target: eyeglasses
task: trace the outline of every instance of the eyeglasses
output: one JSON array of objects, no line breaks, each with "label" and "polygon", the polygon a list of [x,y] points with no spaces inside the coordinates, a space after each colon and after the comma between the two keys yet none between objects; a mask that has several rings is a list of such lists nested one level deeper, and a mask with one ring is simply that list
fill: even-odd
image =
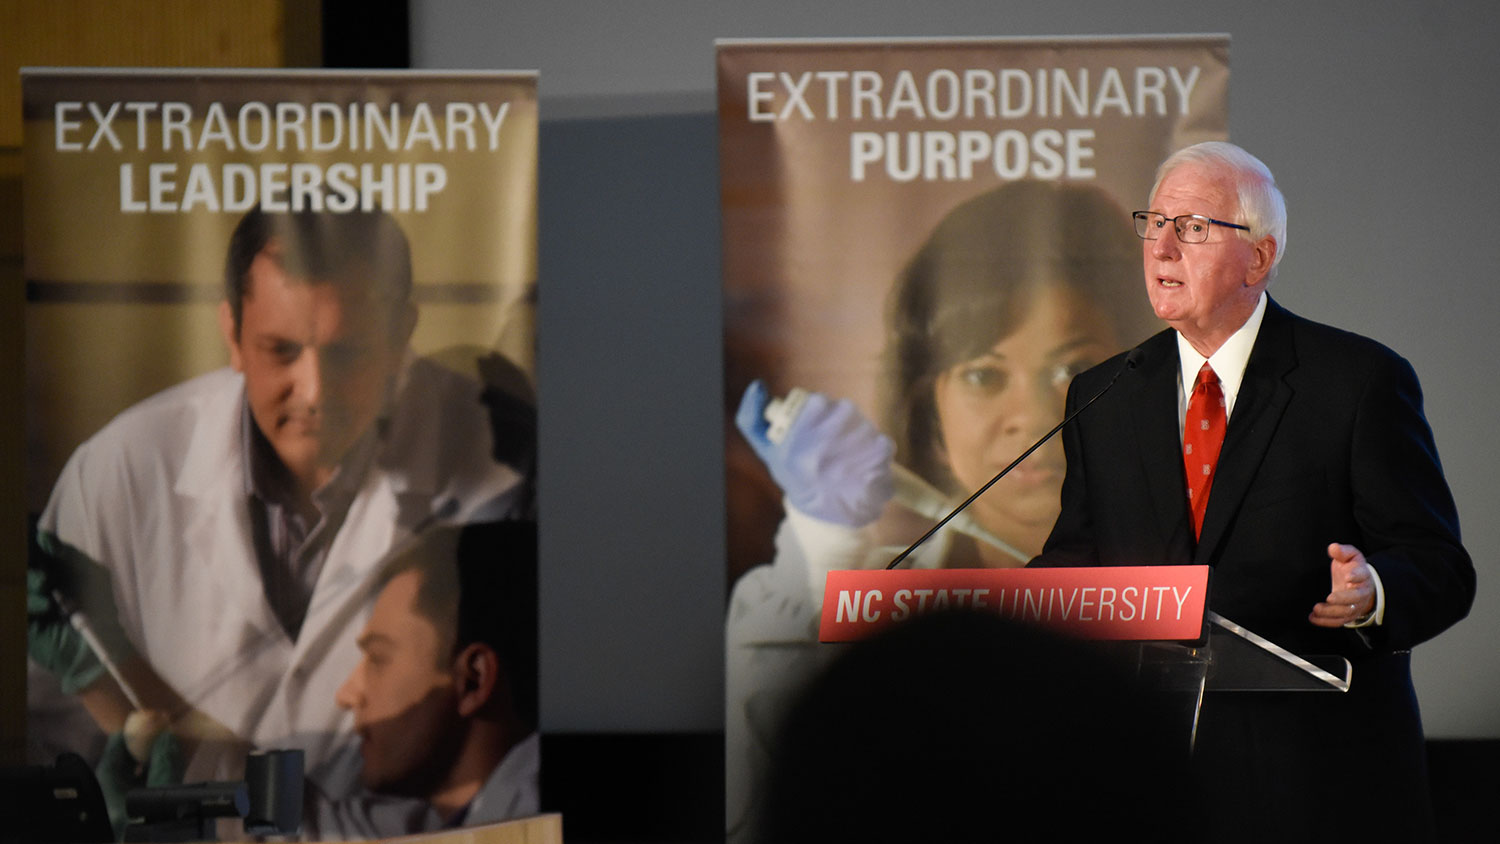
[{"label": "eyeglasses", "polygon": [[1185,243],[1201,243],[1206,241],[1209,233],[1210,226],[1214,225],[1247,231],[1250,227],[1194,214],[1185,214],[1169,218],[1159,213],[1146,211],[1136,211],[1132,213],[1136,233],[1141,239],[1152,240],[1158,239],[1158,232],[1169,222],[1173,224],[1178,240]]}]

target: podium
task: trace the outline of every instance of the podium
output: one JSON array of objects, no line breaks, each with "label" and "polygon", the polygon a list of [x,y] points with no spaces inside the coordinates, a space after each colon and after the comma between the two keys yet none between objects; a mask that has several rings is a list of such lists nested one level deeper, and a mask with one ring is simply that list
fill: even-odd
[{"label": "podium", "polygon": [[820,627],[821,642],[853,641],[923,613],[948,608],[986,609],[1015,620],[1079,638],[1121,643],[1142,681],[1165,696],[1176,711],[1191,749],[1205,694],[1257,692],[1298,693],[1347,693],[1352,679],[1352,666],[1343,656],[1297,655],[1207,608],[1208,566],[1146,566],[1026,569],[855,570],[830,572],[826,581]]},{"label": "podium", "polygon": [[1348,692],[1352,678],[1352,667],[1346,658],[1330,655],[1298,655],[1212,611],[1205,612],[1205,638],[1197,643],[1146,641],[1138,643],[1135,664],[1142,681],[1162,693],[1169,705],[1174,705],[1190,751],[1196,739],[1198,716],[1206,693],[1275,692],[1279,693]]}]

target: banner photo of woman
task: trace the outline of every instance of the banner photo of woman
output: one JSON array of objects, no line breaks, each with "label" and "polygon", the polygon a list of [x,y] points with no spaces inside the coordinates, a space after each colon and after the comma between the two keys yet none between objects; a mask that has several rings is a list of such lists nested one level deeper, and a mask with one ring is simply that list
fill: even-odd
[{"label": "banner photo of woman", "polygon": [[[25,71],[26,499],[33,525],[28,572],[28,759],[42,765],[72,751],[93,765],[119,833],[125,792],[136,787],[243,779],[252,753],[299,752],[307,786],[295,829],[247,828],[246,833],[370,839],[537,813],[535,375],[537,102],[535,73],[34,69]],[[137,841],[168,831],[130,830]]]},{"label": "banner photo of woman", "polygon": [[[719,42],[717,50],[725,308],[725,412],[730,594],[726,622],[726,824],[731,840],[753,837],[770,746],[790,699],[840,648],[816,642],[824,579],[831,569],[880,568],[1060,421],[1071,377],[1161,329],[1141,291],[1140,248],[1129,213],[1145,203],[1157,162],[1182,145],[1227,138],[1228,36]],[[1061,442],[1045,444],[912,555],[906,565],[929,568],[1015,567],[1037,554],[1057,515],[1063,466]]]}]

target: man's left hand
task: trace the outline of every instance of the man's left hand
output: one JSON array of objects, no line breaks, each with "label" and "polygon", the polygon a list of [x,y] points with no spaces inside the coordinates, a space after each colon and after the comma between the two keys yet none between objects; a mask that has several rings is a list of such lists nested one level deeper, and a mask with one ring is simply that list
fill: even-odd
[{"label": "man's left hand", "polygon": [[1357,621],[1374,611],[1376,599],[1376,592],[1372,570],[1361,551],[1352,545],[1333,543],[1327,547],[1331,562],[1331,591],[1324,601],[1316,605],[1309,616],[1310,622],[1321,627],[1336,628]]},{"label": "man's left hand", "polygon": [[124,841],[124,832],[129,822],[127,810],[127,793],[134,788],[182,784],[184,764],[183,750],[176,736],[168,730],[168,715],[157,711],[135,711],[126,719],[124,730],[110,735],[94,771],[105,798],[106,807],[118,839]]}]

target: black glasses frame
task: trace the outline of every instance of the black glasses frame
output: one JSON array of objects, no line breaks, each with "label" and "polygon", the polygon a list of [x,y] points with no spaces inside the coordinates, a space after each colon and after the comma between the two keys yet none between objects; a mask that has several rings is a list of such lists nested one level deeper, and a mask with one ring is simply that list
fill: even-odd
[{"label": "black glasses frame", "polygon": [[1178,239],[1185,243],[1200,243],[1206,241],[1209,227],[1205,226],[1201,239],[1191,239],[1185,234],[1181,220],[1198,220],[1214,225],[1246,231],[1250,231],[1248,226],[1220,220],[1197,214],[1183,214],[1172,218],[1155,212],[1139,210],[1132,213],[1137,236],[1148,241],[1158,239],[1155,233],[1157,229],[1152,227],[1153,219],[1159,219],[1163,222],[1171,222]]}]

